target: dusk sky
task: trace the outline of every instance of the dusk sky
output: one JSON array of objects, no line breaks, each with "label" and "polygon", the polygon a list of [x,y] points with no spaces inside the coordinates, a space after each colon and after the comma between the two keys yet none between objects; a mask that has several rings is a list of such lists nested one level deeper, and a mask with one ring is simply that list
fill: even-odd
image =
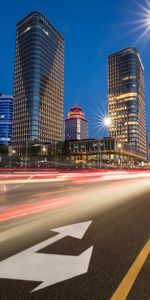
[{"label": "dusk sky", "polygon": [[[140,54],[145,70],[145,97],[146,119],[148,131],[150,135],[150,86],[149,82],[150,74],[150,40],[148,40],[148,34],[150,37],[150,28],[145,35],[143,33],[146,28],[143,22],[148,11],[148,1],[140,0],[136,2],[132,0],[57,0],[6,0],[1,2],[0,9],[1,13],[0,24],[0,42],[1,40],[0,55],[1,74],[0,79],[0,91],[6,94],[13,94],[13,89],[14,67],[16,23],[33,10],[41,11],[64,37],[65,41],[65,84],[64,107],[64,117],[70,108],[74,103],[78,103],[83,109],[89,122],[89,136],[94,137],[103,136],[104,132],[98,133],[97,127],[100,113],[107,113],[107,56],[114,52],[130,46],[136,47]],[[139,38],[142,33],[144,38]]]}]

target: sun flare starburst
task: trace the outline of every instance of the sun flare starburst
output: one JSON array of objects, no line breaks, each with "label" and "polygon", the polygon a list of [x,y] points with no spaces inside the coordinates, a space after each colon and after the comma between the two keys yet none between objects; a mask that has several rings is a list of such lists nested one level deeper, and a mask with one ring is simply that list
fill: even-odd
[{"label": "sun flare starburst", "polygon": [[95,137],[96,138],[103,138],[103,137],[108,135],[109,128],[113,126],[114,125],[114,121],[110,117],[106,111],[105,107],[101,108],[99,106],[95,106],[97,107],[93,110],[91,110],[92,115],[93,113],[94,119],[93,117],[90,121],[92,125],[93,128],[89,131],[91,131],[91,135]]},{"label": "sun flare starburst", "polygon": [[108,128],[112,125],[112,121],[110,117],[106,114],[101,114],[100,116],[99,125],[100,123],[100,128],[103,129],[110,129]]},{"label": "sun flare starburst", "polygon": [[140,2],[136,2],[135,0],[135,3],[138,8],[138,10],[137,10],[130,12],[136,16],[136,19],[132,21],[127,23],[128,25],[132,25],[134,28],[129,32],[132,33],[138,32],[139,34],[137,39],[135,42],[135,44],[139,43],[142,39],[143,40],[146,42],[149,40],[150,36],[150,0],[145,0],[145,4],[141,4]]}]

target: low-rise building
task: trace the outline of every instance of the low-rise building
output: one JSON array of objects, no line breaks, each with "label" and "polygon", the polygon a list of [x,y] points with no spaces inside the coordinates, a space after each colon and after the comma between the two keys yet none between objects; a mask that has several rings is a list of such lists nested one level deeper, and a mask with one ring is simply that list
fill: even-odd
[{"label": "low-rise building", "polygon": [[144,165],[147,165],[147,160],[144,152],[137,149],[126,143],[120,141],[111,137],[107,137],[109,138],[104,138],[99,140],[93,139],[89,139],[78,141],[69,141],[69,145],[71,156],[71,160],[77,164],[88,165],[92,167],[105,167],[106,165],[110,167],[134,168],[138,168]]}]

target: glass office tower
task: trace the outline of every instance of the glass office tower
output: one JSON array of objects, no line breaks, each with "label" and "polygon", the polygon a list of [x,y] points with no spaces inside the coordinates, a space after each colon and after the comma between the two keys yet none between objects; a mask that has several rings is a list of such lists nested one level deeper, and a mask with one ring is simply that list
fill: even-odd
[{"label": "glass office tower", "polygon": [[0,94],[0,145],[9,145],[11,144],[12,132],[12,125],[13,107],[13,97],[8,95]]},{"label": "glass office tower", "polygon": [[111,125],[109,129],[110,136],[118,138],[120,141],[128,143],[132,146],[146,153],[146,133],[145,116],[144,93],[144,70],[139,54],[135,48],[128,48],[112,54],[108,58],[108,113],[111,120]]},{"label": "glass office tower", "polygon": [[37,143],[41,144],[59,141],[62,140],[63,134],[63,118],[64,96],[64,39],[45,17],[40,12],[32,12],[17,24],[16,35],[16,53],[15,68],[14,91],[14,103],[13,126],[13,146],[18,150],[27,143]]}]

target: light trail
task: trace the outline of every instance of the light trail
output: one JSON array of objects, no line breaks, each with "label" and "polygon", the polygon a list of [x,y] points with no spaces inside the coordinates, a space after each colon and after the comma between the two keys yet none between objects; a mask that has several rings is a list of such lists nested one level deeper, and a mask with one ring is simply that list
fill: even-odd
[{"label": "light trail", "polygon": [[62,207],[72,203],[73,202],[78,200],[80,199],[72,196],[66,197],[67,196],[63,197],[51,199],[43,200],[40,201],[39,199],[37,202],[31,202],[27,204],[23,204],[17,205],[12,208],[8,208],[1,212],[0,215],[0,222],[6,221],[20,217],[36,214],[41,212],[46,211],[49,209]]},{"label": "light trail", "polygon": [[14,174],[12,174],[10,178],[8,176],[4,174],[3,178],[1,178],[0,183],[1,185],[12,184],[19,184],[45,182],[58,182],[71,180],[74,183],[79,183],[79,181],[87,183],[100,181],[111,180],[116,180],[133,178],[140,177],[148,177],[150,176],[150,172],[148,171],[139,170],[139,171],[135,170],[135,171],[131,170],[127,171],[123,170],[113,170],[115,171],[108,170],[104,170],[98,171],[100,170],[90,171],[92,170],[88,171],[84,171],[64,172],[63,173],[59,172],[54,176],[54,174],[52,173],[36,174],[26,173],[26,175],[22,175],[22,176]]},{"label": "light trail", "polygon": [[[137,185],[141,186],[142,184],[142,189],[144,189],[144,184],[150,181],[150,172],[128,172],[114,172],[103,172],[103,176],[99,177],[100,171],[97,175],[97,177],[93,176],[89,177],[88,175],[84,179],[83,173],[78,171],[78,176],[82,174],[82,177],[71,177],[74,185],[74,187],[67,189],[61,188],[60,190],[52,191],[39,192],[38,194],[38,189],[36,195],[31,196],[32,202],[27,200],[22,203],[18,200],[13,206],[1,206],[0,218],[0,222],[20,217],[27,215],[36,214],[49,209],[56,208],[68,205],[72,203],[81,202],[94,201],[96,204],[104,202],[108,197],[109,192],[111,188],[111,193],[115,193],[120,194],[120,200],[121,202],[124,188],[125,192],[125,196],[131,188],[134,192],[135,186],[138,191],[138,187]],[[109,186],[103,185],[92,186],[93,183],[99,183],[104,181],[110,182]],[[76,188],[75,186],[79,184],[83,186]],[[19,199],[24,196],[19,193]],[[145,177],[145,181],[139,180]],[[86,189],[87,184],[90,186]],[[121,180],[122,184],[118,182]],[[115,185],[112,183],[116,181]],[[133,181],[130,179],[136,179]],[[122,181],[126,179],[128,181]],[[105,202],[108,203],[108,200]],[[59,196],[58,198],[57,193]],[[30,201],[30,195],[29,198]]]}]

